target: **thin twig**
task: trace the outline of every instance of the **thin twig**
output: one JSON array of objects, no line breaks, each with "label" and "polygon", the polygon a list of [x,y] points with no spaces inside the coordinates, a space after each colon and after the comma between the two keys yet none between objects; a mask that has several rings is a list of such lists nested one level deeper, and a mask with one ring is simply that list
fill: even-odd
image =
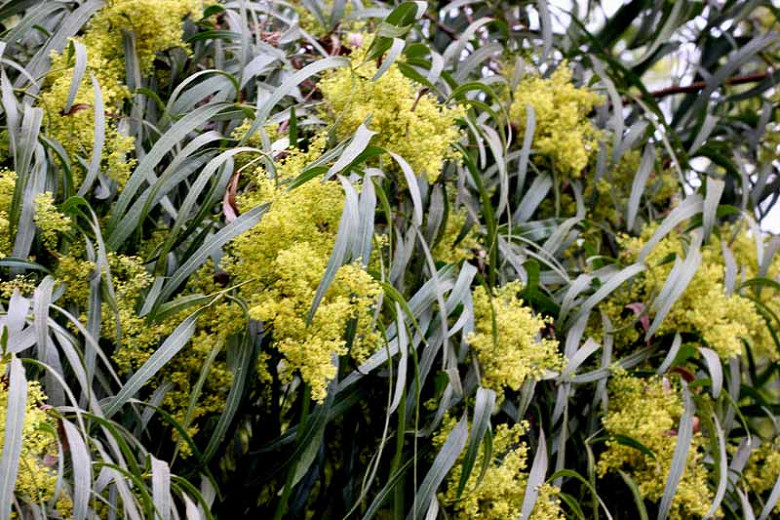
[{"label": "thin twig", "polygon": [[456,40],[457,38],[457,32],[452,29],[444,24],[439,20],[431,15],[431,14],[426,12],[424,15],[425,18],[435,23],[438,29],[448,35],[451,39]]},{"label": "thin twig", "polygon": [[[694,93],[703,90],[707,87],[707,82],[703,81],[699,81],[688,85],[676,85],[650,92],[650,96],[659,99],[672,95],[684,93]],[[768,77],[769,73],[757,73],[747,75],[730,77],[725,80],[725,84],[732,85],[737,85],[762,81]]]}]

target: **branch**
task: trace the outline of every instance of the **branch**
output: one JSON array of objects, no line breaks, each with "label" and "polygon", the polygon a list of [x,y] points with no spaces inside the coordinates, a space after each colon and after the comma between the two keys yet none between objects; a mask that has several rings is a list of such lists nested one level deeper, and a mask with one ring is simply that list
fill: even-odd
[{"label": "branch", "polygon": [[431,21],[435,24],[437,28],[449,36],[453,40],[457,40],[457,32],[452,29],[430,14],[426,12],[424,15],[425,18]]},{"label": "branch", "polygon": [[[708,84],[704,81],[699,81],[686,86],[676,85],[650,92],[651,97],[659,99],[672,95],[683,93],[694,93],[705,89]],[[732,85],[737,85],[762,81],[768,77],[769,73],[757,73],[747,75],[730,77],[726,79],[725,84]]]}]

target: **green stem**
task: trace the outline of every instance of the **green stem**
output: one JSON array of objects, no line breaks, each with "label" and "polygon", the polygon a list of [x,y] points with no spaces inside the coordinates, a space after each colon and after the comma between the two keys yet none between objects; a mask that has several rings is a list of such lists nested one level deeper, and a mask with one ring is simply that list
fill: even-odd
[{"label": "green stem", "polygon": [[[406,422],[406,394],[405,390],[402,394],[401,400],[398,406],[398,421],[396,439],[396,452],[391,466],[390,475],[394,475],[400,466],[403,460],[403,452],[405,436]],[[403,478],[401,478],[396,485],[393,494],[394,498],[393,517],[396,520],[404,520],[404,489]]]}]

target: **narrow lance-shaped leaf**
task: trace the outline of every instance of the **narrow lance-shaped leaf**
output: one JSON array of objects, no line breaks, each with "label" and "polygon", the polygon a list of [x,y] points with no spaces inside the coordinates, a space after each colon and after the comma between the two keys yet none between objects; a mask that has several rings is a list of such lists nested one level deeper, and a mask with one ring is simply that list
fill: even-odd
[{"label": "narrow lance-shaped leaf", "polygon": [[594,307],[608,296],[621,285],[638,274],[646,270],[646,267],[640,263],[636,263],[629,266],[609,277],[598,290],[585,301],[580,308],[567,322],[567,327],[570,327],[584,317],[589,314]]},{"label": "narrow lance-shaped leaf", "polygon": [[[205,105],[197,108],[182,118],[159,138],[149,152],[143,157],[125,185],[116,202],[109,225],[109,230],[113,230],[122,219],[133,198],[139,191],[144,182],[152,184],[158,179],[153,170],[157,165],[173,148],[177,144],[192,131],[210,120],[220,112],[232,105],[228,103],[216,103]],[[113,233],[110,233],[107,243],[110,247],[115,248],[119,246]]]},{"label": "narrow lance-shaped leaf", "polygon": [[682,388],[684,408],[677,431],[677,439],[663,495],[660,502],[657,516],[658,520],[665,520],[668,516],[672,503],[672,501],[677,492],[680,481],[686,468],[693,432],[695,407],[686,383],[682,381]]},{"label": "narrow lance-shaped leaf", "polygon": [[384,58],[381,65],[372,79],[372,81],[378,80],[390,67],[398,58],[402,53],[406,43],[403,39],[397,38],[393,38],[392,45]]},{"label": "narrow lance-shaped leaf", "polygon": [[350,66],[349,60],[343,57],[329,57],[312,63],[301,69],[284,81],[282,85],[274,89],[273,94],[266,100],[261,105],[258,109],[257,115],[241,143],[244,144],[248,138],[252,136],[266,121],[274,107],[286,96],[302,82],[312,76],[329,69]]},{"label": "narrow lance-shaped leaf", "polygon": [[353,137],[338,159],[328,170],[325,176],[326,180],[330,178],[343,170],[357,158],[367,147],[371,139],[377,133],[368,129],[363,122],[356,131]]},{"label": "narrow lance-shaped leaf", "polygon": [[529,220],[535,211],[541,203],[553,185],[553,180],[551,176],[543,174],[534,178],[531,185],[521,201],[513,216],[513,221],[517,223],[521,223]]},{"label": "narrow lance-shaped leaf", "polygon": [[166,302],[188,277],[207,260],[209,256],[216,252],[232,239],[255,226],[260,220],[262,216],[268,209],[268,205],[264,204],[251,209],[207,239],[199,249],[180,266],[160,292],[158,299],[158,303]]},{"label": "narrow lance-shaped leaf", "polygon": [[6,126],[8,134],[8,141],[9,153],[16,158],[16,150],[19,139],[19,109],[17,100],[14,94],[12,86],[4,69],[0,67],[0,91],[2,102],[2,107],[6,117]]},{"label": "narrow lance-shaped leaf", "polygon": [[75,61],[70,89],[68,95],[64,109],[65,114],[66,113],[70,112],[82,82],[86,70],[87,62],[87,50],[83,43],[77,40],[71,40],[70,44],[71,44],[74,51]]},{"label": "narrow lance-shaped leaf", "polygon": [[390,152],[391,157],[397,162],[403,173],[409,191],[412,199],[413,207],[413,222],[415,226],[422,226],[423,215],[422,198],[416,177],[411,167],[405,159],[399,155],[392,152]]},{"label": "narrow lance-shaped leaf", "polygon": [[348,247],[359,228],[358,218],[359,214],[359,206],[357,193],[351,183],[341,176],[339,177],[346,194],[344,207],[340,221],[336,241],[324,274],[317,288],[308,316],[308,322],[312,321],[319,305],[336,275],[346,258]]},{"label": "narrow lance-shaped leaf", "polygon": [[533,512],[538,496],[540,486],[544,483],[548,465],[548,460],[546,440],[544,430],[540,428],[539,440],[534,458],[528,478],[523,498],[520,520],[528,520]]},{"label": "narrow lance-shaped leaf", "polygon": [[712,177],[708,177],[706,182],[707,188],[703,206],[703,221],[704,239],[707,240],[715,224],[716,214],[718,206],[725,188],[725,181]]},{"label": "narrow lance-shaped leaf", "polygon": [[537,0],[537,6],[539,14],[541,27],[543,44],[542,45],[542,54],[541,59],[543,63],[546,62],[551,51],[553,43],[553,24],[549,6],[546,0]]},{"label": "narrow lance-shaped leaf", "polygon": [[[536,126],[536,114],[534,109],[530,104],[526,104],[526,120],[521,153],[518,163],[518,186],[524,186],[526,178],[528,165],[532,143],[534,138]],[[530,214],[524,214],[523,220],[530,218]],[[512,218],[519,219],[516,216]]]},{"label": "narrow lance-shaped leaf", "polygon": [[406,379],[408,370],[409,348],[409,343],[407,329],[404,320],[402,311],[398,302],[395,302],[395,306],[397,319],[396,324],[396,342],[400,356],[397,368],[396,386],[392,401],[389,407],[388,413],[393,413],[397,408],[403,397],[406,392]]},{"label": "narrow lance-shaped leaf", "polygon": [[650,520],[644,503],[644,499],[639,488],[632,478],[625,472],[619,469],[619,473],[630,490],[631,490],[634,501],[636,505],[640,520]]},{"label": "narrow lance-shaped leaf", "polygon": [[767,520],[777,504],[780,499],[780,474],[776,480],[771,491],[769,496],[762,510],[759,515],[759,520]]},{"label": "narrow lance-shaped leaf", "polygon": [[374,231],[374,223],[377,199],[375,186],[371,175],[367,172],[363,179],[363,183],[359,201],[360,223],[360,229],[354,246],[355,250],[353,256],[361,258],[364,267],[368,266],[370,260],[371,254]]},{"label": "narrow lance-shaped leaf", "polygon": [[[496,395],[494,391],[480,386],[477,391],[474,407],[474,411],[468,448],[464,457],[461,477],[459,482],[457,494],[459,498],[463,493],[472,471],[487,431],[490,429],[490,419],[495,405]],[[488,460],[491,458],[489,452],[484,455]]]},{"label": "narrow lance-shaped leaf", "polygon": [[[14,87],[19,88],[25,85],[28,78],[37,78],[43,75],[46,67],[50,62],[51,53],[62,51],[70,38],[76,35],[88,21],[93,14],[104,5],[103,0],[87,0],[67,15],[48,39],[45,45],[41,46],[26,66],[29,75],[21,75],[16,79]],[[31,94],[37,92],[39,85],[32,84]]]},{"label": "narrow lance-shaped leaf", "polygon": [[82,184],[77,193],[80,197],[85,196],[98,176],[100,164],[102,159],[106,127],[102,90],[96,77],[92,73],[91,76],[94,93],[94,135],[92,155],[86,175]]},{"label": "narrow lance-shaped leaf", "polygon": [[718,483],[715,495],[708,512],[705,516],[705,519],[713,518],[718,510],[726,492],[728,480],[728,463],[726,449],[725,437],[717,416],[713,415],[712,419],[715,427],[715,435],[717,439],[718,447],[717,455]]},{"label": "narrow lance-shaped leaf", "polygon": [[[33,180],[32,163],[35,150],[38,145],[38,138],[43,118],[44,112],[42,108],[28,106],[24,111],[14,160],[14,169],[17,175],[16,186],[14,191],[8,218],[12,232],[24,223],[19,220],[24,206],[31,204],[32,197],[30,187],[35,181]],[[14,249],[14,258],[26,258],[26,253],[20,254],[17,250],[18,237]],[[29,196],[29,200],[24,199]]]},{"label": "narrow lance-shaped leaf", "polygon": [[709,371],[712,384],[712,395],[714,399],[718,398],[722,389],[723,379],[723,372],[721,363],[719,357],[716,352],[709,348],[705,347],[699,347],[699,351],[704,358]]},{"label": "narrow lance-shaped leaf", "polygon": [[661,375],[667,372],[671,366],[675,359],[677,355],[682,344],[682,337],[678,331],[674,338],[671,346],[664,360],[657,370],[657,374]]},{"label": "narrow lance-shaped leaf", "polygon": [[74,476],[73,501],[73,516],[74,520],[81,520],[87,517],[92,484],[92,463],[88,448],[78,428],[72,423],[66,419],[62,419],[62,423],[68,443],[72,464]]},{"label": "narrow lance-shaped leaf", "polygon": [[702,212],[703,208],[703,201],[700,195],[695,194],[688,197],[678,206],[674,208],[664,220],[652,236],[645,244],[639,254],[639,261],[644,262],[646,258],[655,246],[670,232],[676,227],[683,222]]},{"label": "narrow lance-shaped leaf", "polygon": [[167,463],[154,457],[151,457],[152,473],[152,488],[154,504],[156,512],[161,520],[169,520],[171,516],[171,510],[172,504],[170,488],[171,482],[170,468]]},{"label": "narrow lance-shaped leaf", "polygon": [[3,448],[0,460],[0,520],[10,520],[12,506],[14,498],[14,491],[20,466],[20,459],[24,434],[24,425],[27,401],[27,382],[22,364],[18,358],[12,357],[10,361],[10,374],[8,386],[8,394]]},{"label": "narrow lance-shaped leaf", "polygon": [[467,419],[465,415],[456,425],[450,433],[418,489],[414,506],[407,516],[407,520],[422,520],[429,507],[430,503],[447,474],[455,463],[459,455],[465,446],[468,435]]},{"label": "narrow lance-shaped leaf", "polygon": [[702,259],[700,247],[703,236],[700,230],[696,230],[687,255],[684,261],[676,260],[675,264],[659,294],[652,304],[656,314],[645,336],[648,340],[657,331],[674,304],[682,295],[694,277]]},{"label": "narrow lance-shaped leaf", "polygon": [[109,418],[117,412],[131,398],[180,351],[189,341],[194,332],[197,319],[204,309],[200,309],[183,320],[163,343],[152,355],[133,375],[104,409],[105,416]]},{"label": "narrow lance-shaped leaf", "polygon": [[652,169],[655,159],[655,149],[649,142],[643,153],[638,170],[635,175],[633,181],[627,209],[627,228],[632,231],[635,226],[635,222],[642,194],[644,193],[647,180]]},{"label": "narrow lance-shaped leaf", "polygon": [[245,334],[238,345],[238,353],[233,368],[233,375],[231,387],[226,400],[225,406],[211,435],[202,459],[207,462],[215,455],[226,434],[242,400],[251,368],[251,363],[253,356],[253,349],[249,334]]}]

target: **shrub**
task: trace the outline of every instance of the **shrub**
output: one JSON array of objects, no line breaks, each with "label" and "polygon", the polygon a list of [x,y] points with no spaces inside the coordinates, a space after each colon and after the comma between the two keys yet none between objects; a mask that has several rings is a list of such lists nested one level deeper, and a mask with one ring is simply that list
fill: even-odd
[{"label": "shrub", "polygon": [[3,35],[0,72],[0,518],[362,518],[366,519],[769,518],[780,514],[779,404],[780,242],[778,231],[780,112],[778,10],[771,2],[625,2],[614,12],[610,2],[437,2],[120,0],[6,1],[0,8]]}]

